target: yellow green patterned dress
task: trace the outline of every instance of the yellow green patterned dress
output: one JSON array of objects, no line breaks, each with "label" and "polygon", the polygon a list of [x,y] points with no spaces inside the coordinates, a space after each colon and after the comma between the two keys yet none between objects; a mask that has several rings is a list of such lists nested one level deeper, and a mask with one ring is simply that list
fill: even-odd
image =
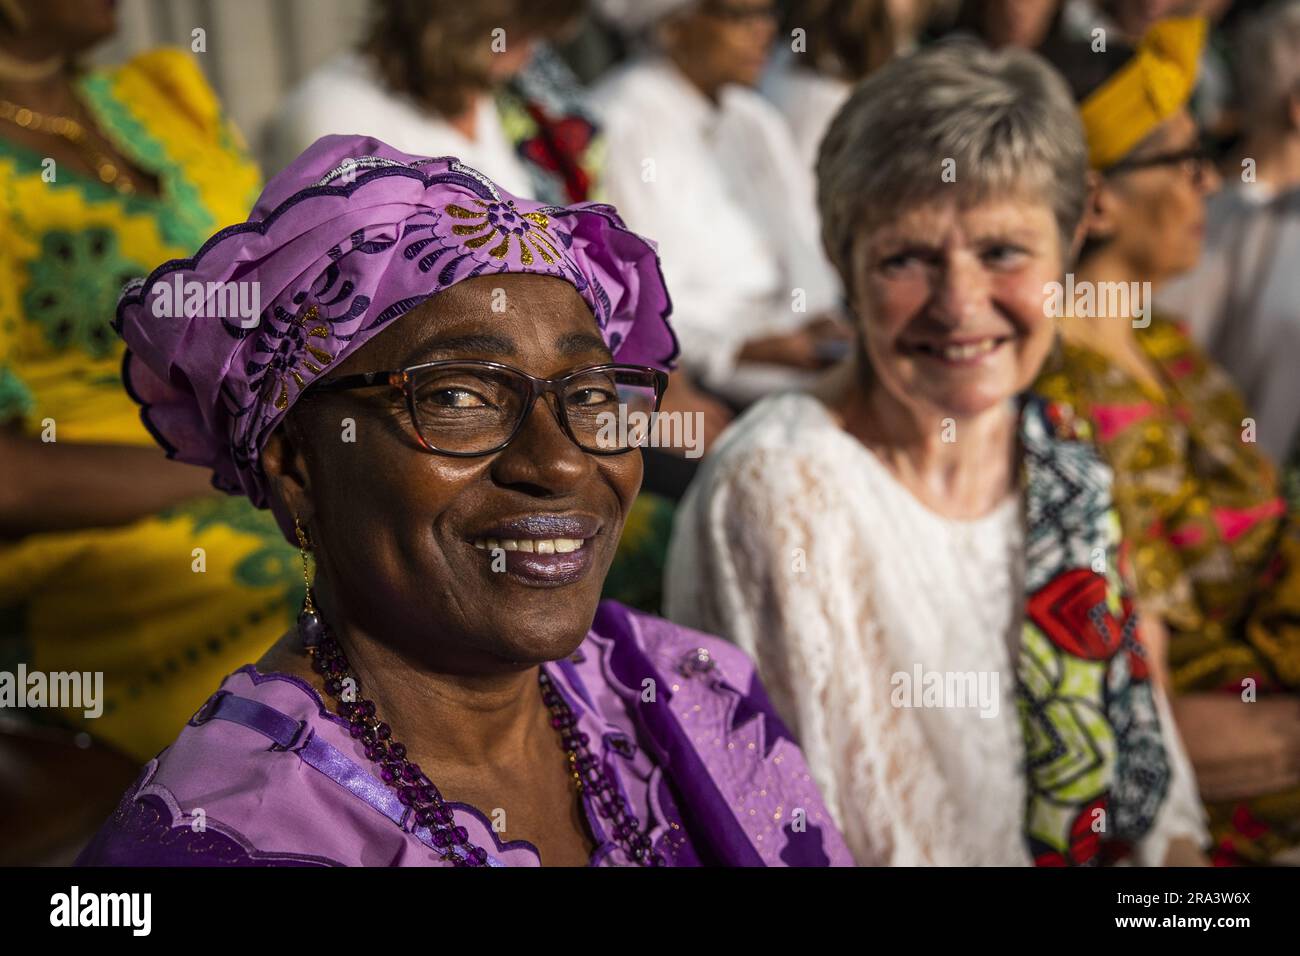
[{"label": "yellow green patterned dress", "polygon": [[[1138,382],[1096,351],[1064,342],[1045,367],[1035,389],[1092,422],[1096,441],[1115,473],[1115,495],[1142,605],[1161,614],[1169,631],[1169,667],[1175,692],[1216,691],[1238,695],[1253,685],[1258,695],[1300,693],[1300,513],[1287,503],[1275,468],[1253,441],[1250,414],[1226,375],[1209,361],[1179,324],[1158,317],[1137,333],[1139,344],[1160,377],[1158,391]],[[1300,790],[1208,807],[1220,862],[1265,862],[1278,852],[1300,844]]]},{"label": "yellow green patterned dress", "polygon": [[[160,181],[160,197],[122,196],[108,186],[59,168],[47,182],[41,155],[0,138],[0,419],[36,436],[53,424],[56,441],[154,446],[119,378],[123,347],[110,327],[120,286],[171,258],[190,255],[218,228],[245,219],[260,187],[260,176],[192,58],[178,50],[156,50],[117,68],[87,73],[79,83],[83,100],[121,152]],[[71,725],[144,760],[165,746],[226,673],[255,658],[290,624],[301,594],[294,557],[268,513],[254,511],[245,500],[214,495],[119,528],[34,535],[0,544],[0,670],[103,671],[103,716],[87,720],[80,711],[17,711],[25,717]]]}]

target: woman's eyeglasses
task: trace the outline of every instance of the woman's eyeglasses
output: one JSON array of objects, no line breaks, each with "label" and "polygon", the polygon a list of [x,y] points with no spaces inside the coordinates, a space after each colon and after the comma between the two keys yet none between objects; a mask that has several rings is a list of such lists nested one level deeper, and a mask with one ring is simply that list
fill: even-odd
[{"label": "woman's eyeglasses", "polygon": [[1192,179],[1198,179],[1212,167],[1213,157],[1209,150],[1203,145],[1199,144],[1189,148],[1142,157],[1122,160],[1104,171],[1107,176],[1132,171],[1165,166],[1178,166]]},{"label": "woman's eyeglasses", "polygon": [[522,426],[539,397],[554,395],[557,419],[570,439],[585,451],[605,455],[623,453],[637,446],[639,430],[627,424],[657,411],[668,380],[667,374],[651,367],[611,364],[583,368],[556,379],[541,379],[506,365],[487,361],[444,360],[393,370],[350,375],[311,386],[313,392],[339,391],[391,385],[403,393],[420,444],[430,452],[461,457],[490,455],[507,447]]}]

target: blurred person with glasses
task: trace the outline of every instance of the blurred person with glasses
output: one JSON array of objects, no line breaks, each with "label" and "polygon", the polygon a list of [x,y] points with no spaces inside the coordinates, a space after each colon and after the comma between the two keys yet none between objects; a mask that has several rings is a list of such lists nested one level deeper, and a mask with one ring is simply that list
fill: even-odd
[{"label": "blurred person with glasses", "polygon": [[1170,689],[1174,711],[1208,808],[1219,863],[1300,862],[1300,546],[1273,462],[1258,448],[1256,420],[1225,372],[1196,345],[1185,324],[1151,306],[1153,293],[1198,262],[1207,228],[1206,195],[1218,187],[1219,177],[1198,147],[1198,128],[1187,110],[1206,29],[1202,18],[1165,19],[1152,26],[1135,50],[1113,46],[1103,55],[1082,44],[1075,59],[1061,62],[1080,99],[1094,179],[1084,246],[1071,278],[1075,295],[1060,297],[1062,348],[1046,365],[1038,387],[1091,423],[1093,436],[1115,472],[1115,492],[1147,639],[1156,650],[1157,675]]}]

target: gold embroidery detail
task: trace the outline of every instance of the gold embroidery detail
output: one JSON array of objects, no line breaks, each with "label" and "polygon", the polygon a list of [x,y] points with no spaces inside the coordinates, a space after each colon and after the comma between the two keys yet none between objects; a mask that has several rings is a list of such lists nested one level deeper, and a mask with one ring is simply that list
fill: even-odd
[{"label": "gold embroidery detail", "polygon": [[[563,256],[549,232],[550,218],[538,211],[518,212],[513,201],[489,203],[475,199],[472,204],[478,207],[478,211],[453,203],[444,207],[447,213],[454,218],[475,220],[475,222],[454,225],[451,229],[452,235],[470,237],[463,242],[467,249],[480,249],[492,241],[497,243],[486,251],[494,258],[503,259],[509,254],[513,240],[518,242],[521,264],[533,265],[537,254],[549,265],[563,260]],[[513,214],[525,227],[517,232],[500,222],[493,222],[490,217],[496,210],[501,210],[503,214]]]}]

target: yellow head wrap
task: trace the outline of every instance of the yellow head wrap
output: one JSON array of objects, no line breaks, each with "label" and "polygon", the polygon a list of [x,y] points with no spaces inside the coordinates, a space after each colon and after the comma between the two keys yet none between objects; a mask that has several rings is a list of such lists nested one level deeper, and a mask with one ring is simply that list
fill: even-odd
[{"label": "yellow head wrap", "polygon": [[1207,30],[1206,20],[1200,16],[1164,19],[1154,24],[1142,38],[1131,61],[1084,100],[1080,112],[1088,143],[1090,164],[1095,169],[1105,169],[1122,158],[1161,123],[1168,119],[1187,103],[1195,85],[1199,61]]}]

